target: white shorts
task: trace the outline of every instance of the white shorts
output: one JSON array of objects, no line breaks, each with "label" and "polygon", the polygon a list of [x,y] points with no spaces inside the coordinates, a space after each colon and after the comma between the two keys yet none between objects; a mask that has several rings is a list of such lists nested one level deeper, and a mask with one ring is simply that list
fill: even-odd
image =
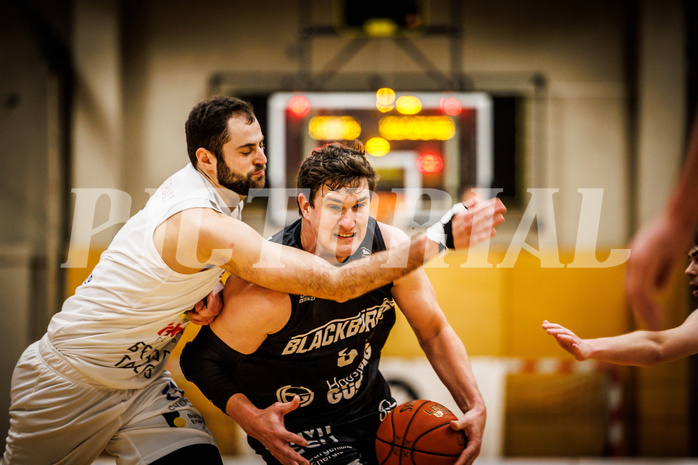
[{"label": "white shorts", "polygon": [[183,447],[195,444],[216,444],[199,413],[184,396],[167,372],[142,389],[126,390],[111,389],[97,384],[71,366],[45,338],[28,347],[18,362],[12,377],[10,425],[4,457],[4,465],[91,464],[103,450],[117,457],[118,465],[147,464]]}]

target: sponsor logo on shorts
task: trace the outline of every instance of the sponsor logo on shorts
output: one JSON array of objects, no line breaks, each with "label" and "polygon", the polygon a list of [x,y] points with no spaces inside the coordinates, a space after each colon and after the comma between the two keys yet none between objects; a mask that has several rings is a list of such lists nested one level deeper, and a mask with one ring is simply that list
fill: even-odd
[{"label": "sponsor logo on shorts", "polygon": [[284,403],[291,402],[295,396],[300,396],[300,408],[310,404],[314,398],[314,392],[307,388],[300,386],[294,386],[288,385],[278,389],[276,393],[277,400]]},{"label": "sponsor logo on shorts", "polygon": [[397,402],[393,399],[383,399],[379,404],[378,409],[379,413],[380,421],[383,421],[387,416],[387,414],[397,406]]},{"label": "sponsor logo on shorts", "polygon": [[178,388],[174,382],[170,380],[168,380],[165,386],[162,390],[161,393],[166,396],[169,401],[175,401],[183,398],[184,391]]},{"label": "sponsor logo on shorts", "polygon": [[179,412],[169,412],[161,414],[162,415],[170,427],[177,428],[182,428],[187,425],[187,421],[185,418],[181,417]]},{"label": "sponsor logo on shorts", "polygon": [[191,403],[186,398],[182,398],[169,405],[168,408],[170,411],[174,411],[178,410],[182,408],[186,408],[191,406]]},{"label": "sponsor logo on shorts", "polygon": [[198,414],[192,413],[187,413],[187,416],[189,420],[190,424],[204,426],[205,422],[202,416]]},{"label": "sponsor logo on shorts", "polygon": [[[299,454],[303,454],[307,449],[311,449],[339,442],[337,438],[333,434],[330,425],[319,427],[297,432],[295,433],[307,440],[307,446],[304,448],[293,443],[291,445]],[[310,463],[323,463],[314,461]]]}]

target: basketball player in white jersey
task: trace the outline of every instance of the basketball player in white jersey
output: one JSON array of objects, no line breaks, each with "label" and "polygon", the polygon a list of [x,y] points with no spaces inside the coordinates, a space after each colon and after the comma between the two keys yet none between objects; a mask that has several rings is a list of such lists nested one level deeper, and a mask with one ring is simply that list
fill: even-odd
[{"label": "basketball player in white jersey", "polygon": [[[26,349],[14,370],[11,393],[10,422],[3,464],[90,464],[104,450],[117,458],[117,464],[222,464],[220,455],[202,419],[164,369],[169,355],[192,316],[182,317],[213,290],[225,270],[249,281],[277,291],[345,301],[397,279],[438,254],[440,247],[460,248],[495,233],[494,227],[503,221],[504,206],[492,203],[490,210],[464,211],[462,206],[407,244],[339,268],[311,254],[267,241],[239,219],[243,201],[250,188],[263,187],[265,174],[264,138],[249,103],[221,96],[199,104],[192,110],[186,124],[187,148],[191,163],[163,183],[144,208],[122,227],[90,275],[51,320],[46,335]],[[202,307],[193,317],[200,323],[210,323],[217,311]]]}]

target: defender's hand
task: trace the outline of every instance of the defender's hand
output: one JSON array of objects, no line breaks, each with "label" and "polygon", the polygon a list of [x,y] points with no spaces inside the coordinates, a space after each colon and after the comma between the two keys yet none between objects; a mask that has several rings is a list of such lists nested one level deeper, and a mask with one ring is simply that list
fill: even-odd
[{"label": "defender's hand", "polygon": [[219,281],[209,295],[200,301],[196,303],[193,309],[186,312],[186,314],[191,320],[191,322],[200,325],[209,325],[221,311],[223,306],[222,292],[224,288],[222,283]]},{"label": "defender's hand", "polygon": [[551,323],[545,320],[543,324],[543,328],[549,335],[553,336],[561,347],[575,357],[579,361],[587,360],[591,355],[591,349],[590,345],[570,330],[558,324]]},{"label": "defender's hand", "polygon": [[472,246],[494,236],[496,232],[495,228],[504,222],[505,205],[499,199],[495,198],[480,202],[475,196],[466,202],[457,204],[436,223],[427,229],[426,234],[429,239],[449,249],[461,249]]}]

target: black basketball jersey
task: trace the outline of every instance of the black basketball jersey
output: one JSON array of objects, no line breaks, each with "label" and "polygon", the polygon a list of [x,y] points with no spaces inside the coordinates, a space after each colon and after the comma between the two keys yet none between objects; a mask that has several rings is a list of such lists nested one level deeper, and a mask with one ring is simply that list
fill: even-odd
[{"label": "black basketball jersey", "polygon": [[[202,327],[195,339],[186,345],[180,357],[181,370],[213,403],[224,411],[228,400],[234,393],[244,393],[256,407],[264,409],[278,401],[290,402],[296,394],[301,398],[300,407],[284,416],[285,428],[307,438],[309,445],[305,450],[296,449],[310,460],[336,455],[338,463],[348,463],[359,453],[367,463],[375,463],[374,438],[379,422],[395,404],[388,385],[378,370],[380,353],[395,322],[395,313],[390,284],[343,303],[301,295],[290,295],[292,306],[290,318],[284,328],[268,337],[253,354],[244,355],[230,348],[206,326]],[[345,263],[385,250],[386,246],[376,220],[369,218],[366,236],[357,250]],[[301,249],[299,220],[275,235],[270,240]],[[248,437],[249,444],[269,463],[277,463],[257,440]]]},{"label": "black basketball jersey", "polygon": [[[231,369],[242,390],[257,407],[264,408],[277,401],[288,402],[297,394],[301,399],[301,407],[285,416],[287,430],[296,431],[315,425],[337,424],[388,409],[392,400],[388,385],[378,370],[380,353],[395,322],[395,311],[390,284],[343,303],[301,295],[291,295],[292,309],[289,320],[282,330],[269,336],[254,353],[244,357]],[[386,248],[377,222],[370,217],[366,236],[357,250],[345,263],[359,259]],[[273,241],[300,248],[301,219],[270,238]]]}]

